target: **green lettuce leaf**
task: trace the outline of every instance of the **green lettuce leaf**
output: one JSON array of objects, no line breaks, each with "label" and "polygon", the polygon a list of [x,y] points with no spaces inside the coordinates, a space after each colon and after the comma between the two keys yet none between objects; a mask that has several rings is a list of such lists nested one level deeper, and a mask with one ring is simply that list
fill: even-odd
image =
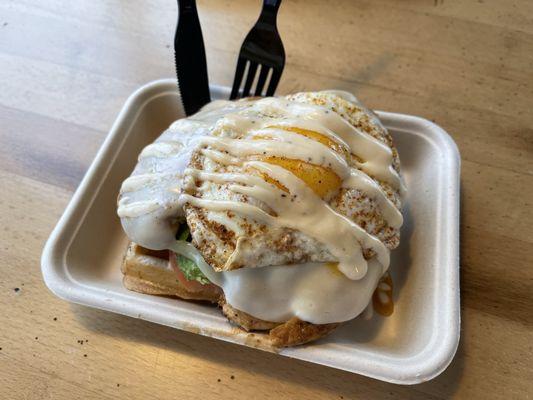
[{"label": "green lettuce leaf", "polygon": [[[176,254],[178,266],[184,275],[186,279],[190,281],[193,280],[197,281],[204,285],[212,283],[208,279],[202,272],[195,262],[185,257],[180,254]],[[180,227],[176,236],[178,240],[183,241],[190,241],[190,232],[188,226],[184,224],[180,226]]]},{"label": "green lettuce leaf", "polygon": [[188,224],[181,224],[178,229],[178,231],[176,235],[177,240],[182,241],[190,241],[190,231],[188,226],[186,225]]},{"label": "green lettuce leaf", "polygon": [[208,279],[202,272],[196,264],[191,260],[177,253],[177,262],[180,269],[183,273],[187,280],[195,280],[205,285],[212,283]]}]

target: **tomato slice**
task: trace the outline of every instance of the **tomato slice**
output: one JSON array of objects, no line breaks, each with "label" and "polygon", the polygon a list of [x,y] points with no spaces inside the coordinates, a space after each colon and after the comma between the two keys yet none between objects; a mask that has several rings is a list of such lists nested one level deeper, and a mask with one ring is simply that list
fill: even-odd
[{"label": "tomato slice", "polygon": [[179,281],[188,291],[196,293],[202,291],[207,292],[211,292],[214,294],[220,292],[220,288],[212,283],[203,285],[199,282],[195,280],[188,280],[185,276],[181,270],[178,265],[176,253],[170,251],[169,258],[169,263],[171,267],[175,272]]}]

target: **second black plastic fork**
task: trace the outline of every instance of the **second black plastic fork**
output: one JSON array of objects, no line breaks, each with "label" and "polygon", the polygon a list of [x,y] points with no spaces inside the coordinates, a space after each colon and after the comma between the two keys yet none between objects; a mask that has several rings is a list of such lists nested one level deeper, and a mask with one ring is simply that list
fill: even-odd
[{"label": "second black plastic fork", "polygon": [[[259,74],[255,87],[254,96],[272,96],[277,88],[285,63],[285,53],[282,41],[277,29],[276,21],[277,15],[281,0],[264,0],[262,10],[258,20],[246,37],[243,43],[239,54],[236,71],[231,94],[229,99],[236,99],[240,97],[246,97],[250,96],[252,87],[257,74],[259,68]],[[266,91],[263,90],[270,73],[270,79]],[[240,88],[244,79],[244,86],[241,92]],[[248,68],[245,76],[246,66]]]}]

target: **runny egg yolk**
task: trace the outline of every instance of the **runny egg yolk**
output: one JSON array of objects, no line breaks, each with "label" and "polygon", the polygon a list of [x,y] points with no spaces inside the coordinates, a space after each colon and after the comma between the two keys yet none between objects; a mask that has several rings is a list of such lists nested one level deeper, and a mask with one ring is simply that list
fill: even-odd
[{"label": "runny egg yolk", "polygon": [[295,127],[273,126],[269,128],[283,129],[284,130],[299,134],[308,138],[316,141],[330,148],[336,152],[342,155],[347,159],[349,155],[349,151],[343,146],[335,141],[331,139],[327,136],[318,132],[306,129]]},{"label": "runny egg yolk", "polygon": [[289,159],[281,157],[271,156],[262,159],[267,163],[277,165],[289,171],[306,183],[317,195],[323,198],[327,197],[327,195],[337,190],[341,184],[341,179],[330,169],[296,159]]},{"label": "runny egg yolk", "polygon": [[341,277],[345,276],[344,275],[338,268],[338,262],[328,262],[324,264],[331,272],[333,274],[336,276]]},{"label": "runny egg yolk", "polygon": [[[277,165],[289,171],[306,183],[319,197],[324,198],[338,190],[342,182],[338,175],[329,168],[307,162],[297,159],[289,159],[284,157],[272,156],[268,156],[259,158],[266,163]],[[281,129],[293,132],[302,135],[319,142],[329,147],[333,150],[346,156],[347,152],[344,147],[319,132],[309,130],[295,127],[273,126],[271,128]],[[263,179],[273,184],[286,192],[288,190],[278,182],[272,182],[271,178],[263,174]],[[257,139],[269,139],[268,135],[262,135],[254,137]]]},{"label": "runny egg yolk", "polygon": [[391,275],[387,272],[384,276],[382,276],[373,294],[373,298],[372,298],[374,310],[379,314],[385,316],[389,316],[393,313],[394,309],[393,296],[393,283]]}]

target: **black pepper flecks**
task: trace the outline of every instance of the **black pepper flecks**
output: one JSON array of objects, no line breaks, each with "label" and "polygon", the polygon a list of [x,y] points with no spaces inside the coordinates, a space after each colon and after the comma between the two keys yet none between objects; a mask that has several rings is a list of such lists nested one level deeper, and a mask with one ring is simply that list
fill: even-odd
[{"label": "black pepper flecks", "polygon": [[84,357],[87,357],[87,354],[84,354]]},{"label": "black pepper flecks", "polygon": [[221,379],[219,378],[218,377],[217,382],[221,382]]},{"label": "black pepper flecks", "polygon": [[54,317],[53,320],[56,321],[57,321],[57,317]]},{"label": "black pepper flecks", "polygon": [[230,377],[232,380],[235,379],[234,375],[231,375]]},{"label": "black pepper flecks", "polygon": [[20,288],[16,287],[12,290],[14,290],[15,293],[16,291],[16,293],[20,291]]}]

